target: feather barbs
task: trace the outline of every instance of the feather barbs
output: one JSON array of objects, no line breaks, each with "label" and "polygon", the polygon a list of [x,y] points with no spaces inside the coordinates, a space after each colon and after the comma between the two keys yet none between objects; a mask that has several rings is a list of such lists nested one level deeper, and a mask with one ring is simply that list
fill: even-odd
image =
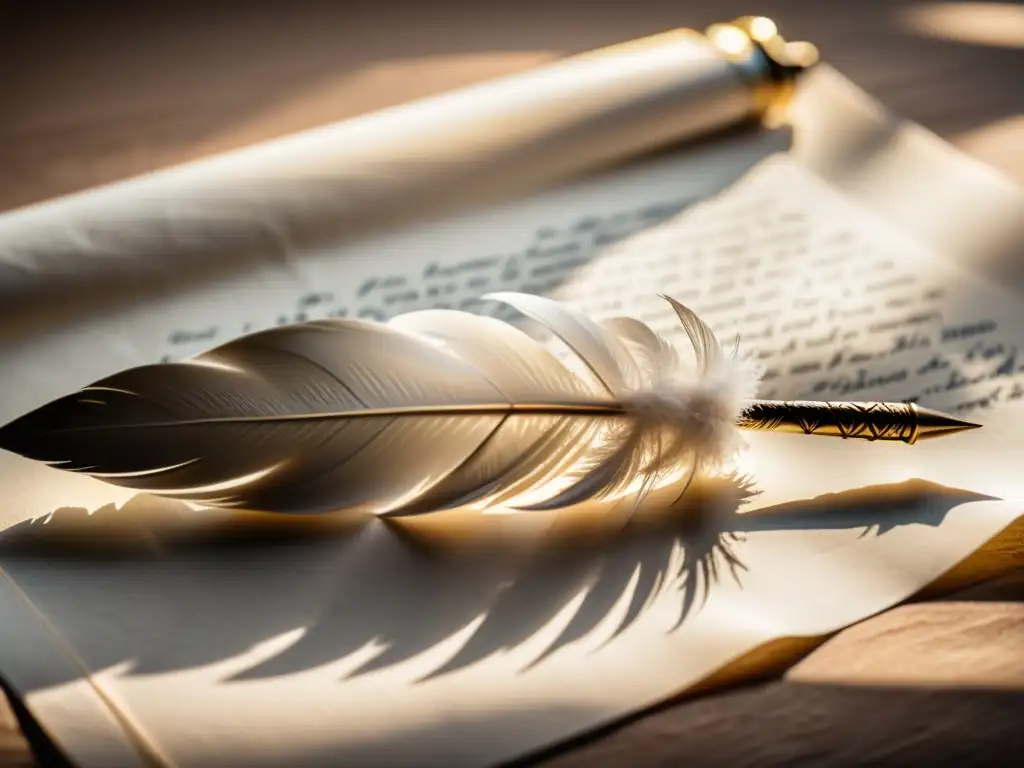
[{"label": "feather barbs", "polygon": [[414,514],[455,507],[558,508],[631,495],[638,505],[652,490],[726,462],[738,446],[735,422],[757,384],[756,370],[735,356],[724,355],[711,329],[689,309],[668,298],[693,347],[695,364],[686,363],[675,347],[638,319],[618,318],[597,322],[555,300],[526,294],[498,293],[484,298],[506,304],[546,328],[568,349],[580,370],[570,368],[537,339],[500,319],[435,308],[401,315],[384,324],[350,319],[322,320],[274,329],[242,337],[184,362],[152,365],[127,370],[44,406],[0,429],[0,447],[117,485],[212,506],[287,513],[319,513],[345,509],[388,515]]}]

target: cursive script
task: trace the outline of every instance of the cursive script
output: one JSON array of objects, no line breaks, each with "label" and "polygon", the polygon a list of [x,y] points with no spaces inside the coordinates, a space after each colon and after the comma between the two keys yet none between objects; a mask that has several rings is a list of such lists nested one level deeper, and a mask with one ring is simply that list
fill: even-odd
[{"label": "cursive script", "polygon": [[926,254],[882,222],[874,221],[793,164],[768,164],[719,198],[688,208],[685,200],[668,200],[604,215],[586,213],[560,223],[536,223],[522,247],[492,250],[445,260],[443,253],[415,266],[365,277],[349,289],[297,293],[289,306],[280,306],[274,315],[222,327],[205,324],[169,330],[164,360],[177,359],[258,329],[326,317],[350,317],[382,321],[410,310],[439,307],[501,315],[499,308],[479,298],[491,290],[513,290],[548,295],[570,302],[595,316],[630,314],[680,341],[681,330],[658,293],[667,293],[698,311],[724,340],[738,339],[741,349],[757,357],[764,366],[762,397],[840,400],[891,399],[915,401],[957,412],[970,412],[1024,397],[1024,358],[1017,354],[1024,328],[994,316],[984,287],[965,283],[953,268]]}]

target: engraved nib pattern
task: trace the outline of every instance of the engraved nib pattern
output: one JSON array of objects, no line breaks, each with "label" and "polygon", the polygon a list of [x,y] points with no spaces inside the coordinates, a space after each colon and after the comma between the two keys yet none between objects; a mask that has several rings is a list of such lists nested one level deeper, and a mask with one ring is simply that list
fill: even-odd
[{"label": "engraved nib pattern", "polygon": [[911,403],[865,402],[776,401],[759,400],[751,402],[740,419],[738,426],[747,429],[832,436],[848,439],[899,441],[911,444],[918,440],[937,437],[981,426],[929,409],[919,407]]}]

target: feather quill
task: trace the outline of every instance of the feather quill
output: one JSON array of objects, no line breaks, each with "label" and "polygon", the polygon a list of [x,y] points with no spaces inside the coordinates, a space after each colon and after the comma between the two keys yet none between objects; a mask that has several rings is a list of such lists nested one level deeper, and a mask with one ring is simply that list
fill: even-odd
[{"label": "feather quill", "polygon": [[624,317],[598,322],[554,300],[526,294],[500,293],[487,296],[538,322],[565,345],[570,359],[563,363],[543,342],[498,319],[450,310],[424,310],[401,315],[384,324],[347,319],[322,320],[278,328],[240,338],[184,362],[148,365],[121,372],[52,402],[0,428],[0,447],[65,470],[88,474],[119,486],[216,507],[303,514],[349,509],[383,515],[408,515],[468,505],[550,509],[631,495],[637,506],[652,490],[726,463],[740,446],[735,422],[757,385],[757,368],[736,354],[726,355],[708,325],[685,306],[666,296],[692,345],[692,361],[640,320]]}]

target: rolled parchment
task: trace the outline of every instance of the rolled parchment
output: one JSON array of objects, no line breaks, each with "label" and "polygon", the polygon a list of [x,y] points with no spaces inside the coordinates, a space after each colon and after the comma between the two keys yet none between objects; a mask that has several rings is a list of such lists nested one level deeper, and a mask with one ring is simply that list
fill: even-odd
[{"label": "rolled parchment", "polygon": [[548,66],[266,143],[17,210],[0,216],[0,313],[15,313],[127,293],[214,277],[226,270],[288,260],[312,247],[327,245],[377,229],[552,185],[648,151],[718,131],[759,117],[789,91],[795,75],[805,67],[806,47],[782,41],[769,19],[747,18],[710,28],[706,34],[679,30],[577,56]]}]

